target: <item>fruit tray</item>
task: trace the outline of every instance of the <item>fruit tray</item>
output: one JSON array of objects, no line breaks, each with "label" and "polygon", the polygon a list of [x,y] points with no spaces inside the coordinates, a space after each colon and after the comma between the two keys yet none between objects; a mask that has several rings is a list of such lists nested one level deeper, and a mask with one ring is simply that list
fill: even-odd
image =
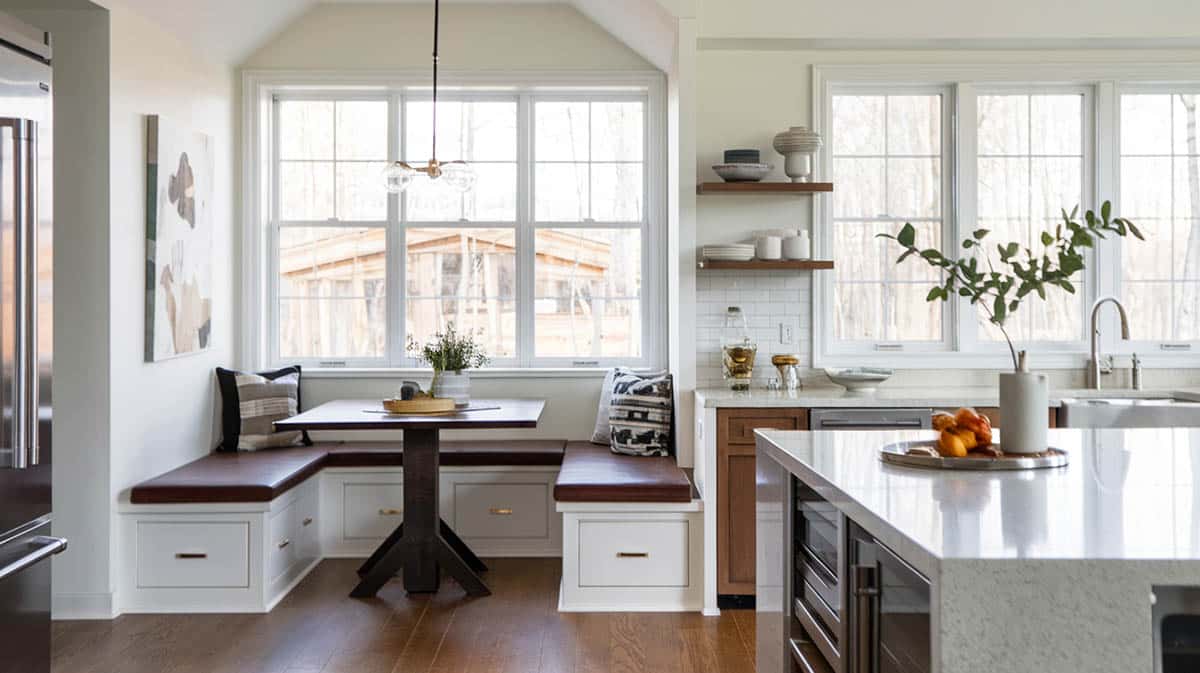
[{"label": "fruit tray", "polygon": [[961,458],[924,455],[910,452],[915,449],[932,449],[936,451],[937,440],[916,440],[898,442],[886,445],[880,451],[882,460],[886,463],[926,469],[961,470],[1026,470],[1052,468],[1065,466],[1068,462],[1068,454],[1064,451],[1052,447],[1043,452],[1035,454],[1001,454],[995,457],[984,454],[971,454]]}]

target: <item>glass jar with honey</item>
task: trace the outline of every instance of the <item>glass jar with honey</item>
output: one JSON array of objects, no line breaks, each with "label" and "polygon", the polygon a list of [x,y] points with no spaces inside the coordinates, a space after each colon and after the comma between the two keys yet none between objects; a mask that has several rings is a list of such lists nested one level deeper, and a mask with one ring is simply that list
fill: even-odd
[{"label": "glass jar with honey", "polygon": [[723,370],[723,378],[730,386],[733,391],[749,391],[757,348],[751,339],[745,316],[738,306],[727,307],[722,330],[721,339]]}]

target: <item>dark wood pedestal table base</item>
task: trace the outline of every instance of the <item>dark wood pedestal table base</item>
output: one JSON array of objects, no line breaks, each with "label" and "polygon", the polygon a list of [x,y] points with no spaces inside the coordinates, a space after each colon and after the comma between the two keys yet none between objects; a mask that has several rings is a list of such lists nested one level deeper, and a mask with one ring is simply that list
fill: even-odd
[{"label": "dark wood pedestal table base", "polygon": [[477,574],[488,568],[439,516],[439,430],[447,429],[535,428],[544,407],[543,400],[476,400],[471,405],[483,409],[444,415],[409,416],[375,413],[381,402],[369,400],[336,400],[276,423],[276,430],[403,430],[403,522],[359,569],[360,581],[351,593],[353,597],[371,597],[402,568],[404,588],[411,593],[437,592],[440,581],[440,571],[443,567],[471,596],[485,596],[491,593]]}]

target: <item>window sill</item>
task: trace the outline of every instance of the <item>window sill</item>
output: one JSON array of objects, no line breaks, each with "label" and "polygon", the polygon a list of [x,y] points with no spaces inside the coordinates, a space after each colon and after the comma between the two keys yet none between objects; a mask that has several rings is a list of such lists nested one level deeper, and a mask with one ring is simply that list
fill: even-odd
[{"label": "window sill", "polygon": [[[518,380],[541,379],[603,379],[608,368],[597,368],[487,368],[470,370],[471,377],[477,379],[511,379]],[[303,367],[303,378],[326,379],[355,379],[428,380],[432,375],[432,370],[423,368],[333,368]]]},{"label": "window sill", "polygon": [[[897,369],[990,370],[1011,370],[1012,362],[1009,353],[924,352],[900,353],[895,352],[885,353],[863,352],[814,355],[814,368],[853,367],[867,366]],[[1028,353],[1030,370],[1062,370],[1085,369],[1091,354],[1085,351],[1033,352]],[[1165,353],[1136,349],[1144,369],[1169,369],[1200,368],[1200,352]],[[1117,368],[1131,367],[1131,350],[1101,351],[1105,357],[1112,357]]]}]

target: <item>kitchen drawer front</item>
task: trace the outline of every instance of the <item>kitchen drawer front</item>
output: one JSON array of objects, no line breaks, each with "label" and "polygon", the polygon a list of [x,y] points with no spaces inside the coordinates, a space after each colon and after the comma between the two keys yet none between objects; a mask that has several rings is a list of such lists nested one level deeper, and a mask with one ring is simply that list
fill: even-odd
[{"label": "kitchen drawer front", "polygon": [[515,483],[493,484],[458,482],[453,484],[455,529],[460,536],[469,539],[498,538],[544,538],[550,536],[550,492],[547,483]]},{"label": "kitchen drawer front", "polygon": [[403,495],[401,481],[392,482],[378,483],[358,483],[348,482],[343,485],[343,536],[347,539],[367,539],[386,538],[403,521]]},{"label": "kitchen drawer front", "polygon": [[143,522],[137,522],[137,586],[143,588],[232,588],[249,587],[250,522]]},{"label": "kitchen drawer front", "polygon": [[688,552],[689,548],[689,522],[680,520],[644,521],[615,520],[611,521],[580,521],[578,530],[579,548],[579,586],[586,587],[685,587],[689,584]]},{"label": "kitchen drawer front", "polygon": [[297,548],[295,553],[299,560],[312,560],[317,558],[321,555],[319,533],[319,493],[315,483],[312,488],[305,491],[296,502],[294,538]]},{"label": "kitchen drawer front", "polygon": [[293,500],[287,506],[271,515],[268,525],[268,535],[266,552],[267,558],[267,580],[271,581],[285,573],[295,560],[298,542],[295,538],[297,522],[298,500]]},{"label": "kitchen drawer front", "polygon": [[769,409],[727,410],[718,410],[718,441],[730,445],[755,445],[754,429],[804,430],[808,428],[808,414],[806,409]]}]

